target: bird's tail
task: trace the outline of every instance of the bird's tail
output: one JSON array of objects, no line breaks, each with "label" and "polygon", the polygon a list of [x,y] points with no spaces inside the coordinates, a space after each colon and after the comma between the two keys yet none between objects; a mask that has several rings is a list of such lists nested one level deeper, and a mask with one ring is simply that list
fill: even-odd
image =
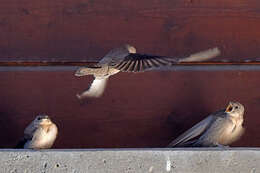
[{"label": "bird's tail", "polygon": [[188,57],[180,59],[179,62],[190,62],[203,61],[208,60],[214,58],[219,55],[220,55],[221,52],[220,52],[219,48],[215,47],[217,48],[214,48],[203,51],[193,54],[192,54]]},{"label": "bird's tail", "polygon": [[101,70],[103,69],[100,67],[81,67],[83,68],[79,68],[75,73],[75,76],[82,76],[89,75],[93,75],[97,73]]},{"label": "bird's tail", "polygon": [[19,149],[17,148],[24,148],[24,146],[27,141],[25,138],[22,138],[15,147],[15,148]]}]

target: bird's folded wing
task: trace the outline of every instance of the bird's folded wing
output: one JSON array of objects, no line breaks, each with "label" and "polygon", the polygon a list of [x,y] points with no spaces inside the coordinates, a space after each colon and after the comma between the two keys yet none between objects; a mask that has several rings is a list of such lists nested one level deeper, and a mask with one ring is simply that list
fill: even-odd
[{"label": "bird's folded wing", "polygon": [[37,129],[37,128],[34,124],[34,122],[32,122],[25,128],[24,133],[24,139],[29,140],[31,140],[33,137],[33,135]]},{"label": "bird's folded wing", "polygon": [[218,48],[213,48],[211,49],[210,49],[196,53],[192,54],[189,56],[188,57],[179,59],[178,63],[179,62],[195,62],[208,60],[214,58],[219,55],[220,55],[221,52],[220,51]]},{"label": "bird's folded wing", "polygon": [[34,125],[33,122],[29,124],[24,131],[24,137],[21,139],[20,140],[16,146],[15,148],[24,148],[24,146],[28,141],[32,140],[34,134],[37,129]]},{"label": "bird's folded wing", "polygon": [[44,136],[43,134],[45,133],[43,129],[40,127],[38,128],[33,132],[33,136],[31,140],[28,140],[24,147],[25,148],[34,148],[39,145],[40,145],[40,144],[43,140],[43,136]]},{"label": "bird's folded wing", "polygon": [[105,89],[108,79],[108,77],[104,77],[106,78],[95,78],[89,88],[89,89],[78,95],[78,98],[81,99],[82,99],[86,97],[100,97],[103,93]]},{"label": "bird's folded wing", "polygon": [[168,145],[168,147],[172,147],[176,146],[181,145],[194,138],[201,135],[207,128],[212,122],[214,119],[214,117],[213,116],[209,116],[194,126],[190,129],[188,130],[178,137]]},{"label": "bird's folded wing", "polygon": [[170,65],[173,63],[176,63],[177,61],[176,59],[168,58],[169,57],[158,56],[148,55],[144,54],[130,53],[124,59],[119,62],[112,63],[109,65],[116,69],[125,72],[141,72],[151,68]]}]

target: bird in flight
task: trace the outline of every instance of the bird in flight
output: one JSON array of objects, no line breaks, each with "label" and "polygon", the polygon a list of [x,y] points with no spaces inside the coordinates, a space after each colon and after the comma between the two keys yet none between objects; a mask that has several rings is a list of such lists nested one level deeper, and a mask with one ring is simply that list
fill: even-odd
[{"label": "bird in flight", "polygon": [[230,102],[226,109],[220,110],[216,112],[211,114],[206,118],[182,134],[169,144],[168,147],[224,147],[238,140],[243,134],[245,130],[242,124],[243,124],[244,106],[238,102]]},{"label": "bird in flight", "polygon": [[136,53],[136,49],[132,46],[127,44],[120,47],[113,49],[100,60],[97,64],[90,66],[80,68],[75,72],[75,76],[93,75],[95,79],[93,81],[89,88],[85,91],[77,95],[78,98],[81,99],[89,97],[90,98],[97,98],[103,95],[106,85],[109,77],[118,73],[121,71],[124,72],[142,72],[149,69],[158,67],[175,65],[176,64],[183,62],[204,61],[215,57],[220,54],[220,50],[217,48],[210,49],[190,55],[190,56],[182,58],[171,58],[163,56],[158,56],[143,54]]},{"label": "bird in flight", "polygon": [[48,115],[39,115],[25,128],[24,132],[24,136],[22,140],[17,144],[16,148],[35,149],[46,149],[51,148],[54,143],[58,133],[58,129],[57,127],[51,120]]}]

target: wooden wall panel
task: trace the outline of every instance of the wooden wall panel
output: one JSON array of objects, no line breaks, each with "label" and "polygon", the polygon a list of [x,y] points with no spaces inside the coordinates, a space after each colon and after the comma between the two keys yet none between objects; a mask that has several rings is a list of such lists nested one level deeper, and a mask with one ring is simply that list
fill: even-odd
[{"label": "wooden wall panel", "polygon": [[[11,148],[22,135],[24,127],[39,113],[48,113],[60,127],[60,134],[54,147],[59,148],[139,147],[164,147],[175,137],[210,113],[225,106],[229,101],[237,100],[246,106],[245,123],[247,130],[245,136],[233,146],[260,147],[260,120],[258,116],[260,112],[259,78],[260,70],[242,71],[178,71],[150,72],[139,74],[131,74],[123,73],[112,77],[103,98],[81,105],[74,95],[88,86],[93,77],[75,78],[72,71],[61,71],[57,72],[45,71],[16,71],[0,72],[0,114],[0,128],[1,148]],[[137,1],[127,0],[121,1],[115,0],[0,0],[0,61],[15,60],[59,61],[64,60],[77,61],[82,60],[95,61],[112,48],[128,42],[136,47],[139,52],[162,55],[175,56],[186,54],[217,46],[221,48],[223,54],[215,60],[239,61],[244,60],[258,61],[260,41],[260,2],[256,0],[170,0],[147,0]]]},{"label": "wooden wall panel", "polygon": [[136,74],[121,73],[110,78],[107,89],[103,97],[99,99],[90,101],[84,104],[80,104],[74,95],[87,87],[93,78],[89,77],[78,78],[74,77],[72,71],[48,72],[41,72],[1,72],[0,79],[0,111],[1,115],[0,122],[0,148],[7,148],[13,147],[21,136],[26,125],[39,113],[48,113],[58,125],[60,133],[55,144],[55,148],[70,148],[147,147],[163,147],[185,130],[189,128],[197,122],[201,120],[210,113],[225,107],[229,101],[238,101],[245,105],[245,122],[246,132],[242,139],[232,146],[255,147],[260,147],[260,120],[259,116],[260,110],[259,103],[260,105],[259,79],[260,71],[177,71],[151,72]]},{"label": "wooden wall panel", "polygon": [[124,43],[129,43],[135,45],[140,52],[144,52],[162,55],[174,56],[193,52],[215,46],[221,47],[223,51],[222,57],[216,60],[228,59],[233,61],[245,59],[259,60],[260,32],[259,33],[260,23],[260,2],[256,0],[213,0],[209,1],[205,0],[148,0],[138,1],[126,0],[122,1],[116,0],[15,0],[1,0],[0,11],[0,58],[9,58],[13,57],[33,59],[37,59],[46,58],[51,59],[55,58],[66,59],[84,59],[93,60],[103,55],[110,49]]}]

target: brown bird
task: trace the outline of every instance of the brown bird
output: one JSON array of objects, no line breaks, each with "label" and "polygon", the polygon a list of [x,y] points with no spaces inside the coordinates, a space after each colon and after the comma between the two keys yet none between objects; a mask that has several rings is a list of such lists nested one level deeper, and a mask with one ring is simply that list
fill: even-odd
[{"label": "brown bird", "polygon": [[230,102],[226,109],[227,110],[221,110],[214,113],[210,115],[206,118],[188,130],[178,137],[167,146],[169,147],[219,147],[228,145],[238,140],[244,133],[243,122],[244,106],[237,102]]},{"label": "brown bird", "polygon": [[57,127],[51,120],[47,115],[38,115],[26,128],[24,131],[24,136],[22,140],[20,141],[16,147],[16,148],[20,148],[39,149],[47,149],[52,147],[53,143],[54,143],[58,133],[58,129]]},{"label": "brown bird", "polygon": [[100,97],[103,93],[105,89],[109,76],[116,74],[121,71],[124,72],[142,72],[149,69],[156,67],[167,66],[177,64],[183,62],[201,61],[213,58],[220,54],[219,48],[215,48],[193,54],[187,57],[183,58],[172,58],[160,56],[141,54],[136,53],[136,49],[132,46],[127,44],[118,48],[113,49],[95,65],[81,68],[76,71],[75,76],[93,75],[95,79],[93,81],[89,89],[76,96],[80,99],[87,97]]}]

